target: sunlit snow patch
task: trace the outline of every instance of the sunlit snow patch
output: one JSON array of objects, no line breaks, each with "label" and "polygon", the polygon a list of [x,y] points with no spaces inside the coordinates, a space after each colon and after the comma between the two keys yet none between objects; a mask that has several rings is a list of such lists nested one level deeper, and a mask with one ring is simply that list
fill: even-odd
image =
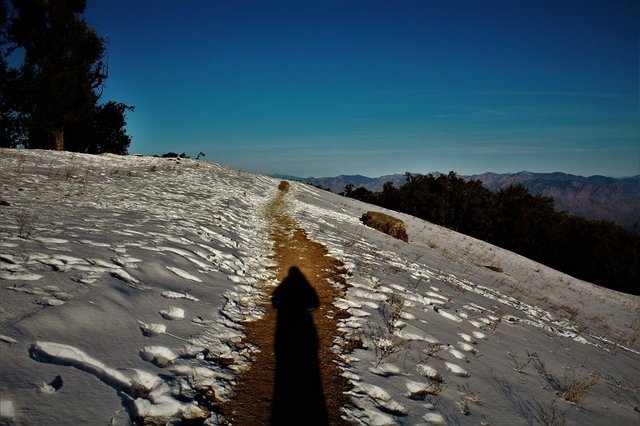
[{"label": "sunlit snow patch", "polygon": [[469,373],[464,369],[456,364],[448,362],[445,362],[445,363],[447,370],[458,376],[463,377],[468,377]]},{"label": "sunlit snow patch", "polygon": [[12,400],[0,399],[0,421],[7,424],[12,424],[15,418],[15,408]]},{"label": "sunlit snow patch", "polygon": [[37,342],[31,345],[30,352],[31,357],[39,361],[48,362],[61,365],[73,366],[74,367],[92,374],[113,388],[128,393],[130,392],[130,381],[126,376],[118,371],[107,366],[101,362],[91,357],[79,349],[72,346],[50,342]]},{"label": "sunlit snow patch", "polygon": [[199,300],[199,299],[185,292],[164,291],[160,294],[165,298],[178,299],[183,299],[190,300],[196,302],[200,301]]},{"label": "sunlit snow patch", "polygon": [[169,320],[177,320],[184,319],[185,315],[184,309],[176,307],[171,306],[169,309],[160,310],[159,312],[162,317]]},{"label": "sunlit snow patch", "polygon": [[17,343],[17,340],[5,335],[0,335],[0,341],[7,343]]},{"label": "sunlit snow patch", "polygon": [[156,365],[160,367],[165,367],[171,364],[179,355],[176,354],[168,348],[160,346],[150,346],[148,347],[144,347],[140,352],[141,358]]},{"label": "sunlit snow patch", "polygon": [[405,416],[408,412],[407,408],[399,403],[393,400],[391,396],[387,391],[376,385],[364,383],[356,383],[354,386],[354,391],[365,394],[371,398],[375,404],[377,408],[387,413],[399,416]]},{"label": "sunlit snow patch", "polygon": [[34,273],[22,272],[8,272],[2,271],[4,272],[0,272],[0,279],[9,280],[15,280],[34,281],[42,278],[42,276]]},{"label": "sunlit snow patch", "polygon": [[179,268],[170,266],[165,266],[167,269],[179,276],[185,279],[197,282],[201,282],[203,281],[199,278]]},{"label": "sunlit snow patch", "polygon": [[150,337],[165,334],[166,332],[166,326],[163,324],[152,323],[148,324],[140,321],[138,321],[140,325],[140,329],[145,336]]},{"label": "sunlit snow patch", "polygon": [[437,413],[428,413],[423,416],[423,418],[427,423],[435,425],[446,425],[446,422],[444,418],[441,414]]}]

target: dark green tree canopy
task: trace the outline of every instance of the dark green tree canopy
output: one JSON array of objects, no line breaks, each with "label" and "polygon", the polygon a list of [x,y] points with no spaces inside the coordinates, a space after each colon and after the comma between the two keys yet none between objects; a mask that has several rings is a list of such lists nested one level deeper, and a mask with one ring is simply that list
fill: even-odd
[{"label": "dark green tree canopy", "polygon": [[68,128],[66,140],[66,149],[71,151],[82,152],[93,154],[105,153],[124,154],[128,154],[128,148],[131,142],[131,138],[126,132],[125,128],[126,124],[126,111],[134,111],[134,107],[112,101],[110,101],[105,104],[100,105],[95,109],[89,118],[81,122],[75,123]]},{"label": "dark green tree canopy", "polygon": [[16,105],[17,96],[15,92],[17,76],[17,71],[9,68],[7,62],[7,58],[11,50],[11,43],[9,42],[7,28],[7,9],[5,3],[0,0],[0,147],[17,147],[20,141],[20,135],[18,115]]},{"label": "dark green tree canopy", "polygon": [[105,42],[84,21],[79,15],[85,10],[85,0],[12,0],[16,14],[9,27],[11,38],[16,45],[24,49],[24,59],[21,69],[21,75],[23,92],[29,107],[28,113],[31,117],[31,123],[42,137],[50,132],[54,137],[55,149],[64,149],[64,129],[71,124],[87,119],[91,115],[100,95],[98,91],[107,77],[105,64],[103,58],[105,51]]},{"label": "dark green tree canopy", "polygon": [[[6,146],[23,146],[27,148],[39,148],[88,152],[107,152],[126,153],[131,140],[124,129],[126,111],[133,111],[132,107],[112,101],[102,105],[98,104],[104,82],[107,77],[107,65],[104,59],[106,50],[105,41],[82,17],[86,4],[85,0],[12,0],[11,15],[2,25],[8,46],[21,51],[23,59],[15,73],[15,79],[8,79],[5,98],[14,100],[11,105],[3,109],[22,119],[24,139],[20,141],[14,136],[10,142],[2,142]],[[5,0],[0,0],[2,13],[7,10]],[[3,134],[8,132],[8,122],[2,125]],[[78,142],[79,134],[84,138],[84,142]]]}]

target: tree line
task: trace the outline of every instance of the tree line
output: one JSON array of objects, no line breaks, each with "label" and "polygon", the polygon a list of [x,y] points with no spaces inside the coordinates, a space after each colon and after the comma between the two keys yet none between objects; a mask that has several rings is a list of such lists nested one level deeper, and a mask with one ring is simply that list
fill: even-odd
[{"label": "tree line", "polygon": [[530,194],[524,186],[518,184],[493,192],[483,187],[480,180],[466,181],[452,172],[447,175],[417,175],[406,174],[406,183],[398,188],[388,181],[380,192],[372,192],[362,187],[356,188],[351,184],[346,186],[342,195],[414,216],[468,235],[509,250],[578,278],[612,289],[638,295],[640,291],[640,235],[627,231],[619,225],[606,221],[594,221],[554,210],[554,198]]},{"label": "tree line", "polygon": [[83,0],[0,0],[0,147],[62,150],[92,153],[106,153],[127,154],[131,139],[126,130],[126,113],[135,110],[133,106],[114,101],[100,102],[104,83],[108,76],[108,67],[105,60],[106,42],[82,17],[86,4]]}]

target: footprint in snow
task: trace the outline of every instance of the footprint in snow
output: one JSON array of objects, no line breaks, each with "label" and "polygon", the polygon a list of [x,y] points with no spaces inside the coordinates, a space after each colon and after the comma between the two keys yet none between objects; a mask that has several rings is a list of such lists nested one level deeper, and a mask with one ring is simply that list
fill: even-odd
[{"label": "footprint in snow", "polygon": [[63,380],[61,376],[57,375],[49,384],[43,383],[41,383],[38,387],[38,391],[42,393],[54,393],[58,391],[63,385]]}]

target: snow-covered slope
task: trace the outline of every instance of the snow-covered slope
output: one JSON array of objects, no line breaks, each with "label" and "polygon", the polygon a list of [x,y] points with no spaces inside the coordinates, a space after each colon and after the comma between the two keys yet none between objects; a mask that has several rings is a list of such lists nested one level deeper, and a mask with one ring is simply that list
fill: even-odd
[{"label": "snow-covered slope", "polygon": [[[0,424],[128,424],[133,417],[160,420],[201,419],[210,424],[223,422],[212,402],[231,398],[235,376],[249,367],[253,347],[242,344],[242,321],[261,318],[260,299],[276,285],[271,258],[272,246],[264,208],[277,192],[278,180],[234,171],[218,165],[190,160],[86,155],[40,151],[1,150],[0,155],[0,363]],[[294,182],[288,197],[293,216],[311,239],[326,245],[331,255],[343,261],[349,271],[345,296],[334,304],[352,315],[339,323],[343,336],[336,338],[336,351],[341,352],[343,374],[352,382],[351,406],[344,408],[345,419],[362,424],[558,424],[565,418],[569,424],[630,424],[639,420],[640,298],[593,286],[487,244],[398,213],[408,226],[409,245],[363,226],[358,219],[370,206]]]}]

